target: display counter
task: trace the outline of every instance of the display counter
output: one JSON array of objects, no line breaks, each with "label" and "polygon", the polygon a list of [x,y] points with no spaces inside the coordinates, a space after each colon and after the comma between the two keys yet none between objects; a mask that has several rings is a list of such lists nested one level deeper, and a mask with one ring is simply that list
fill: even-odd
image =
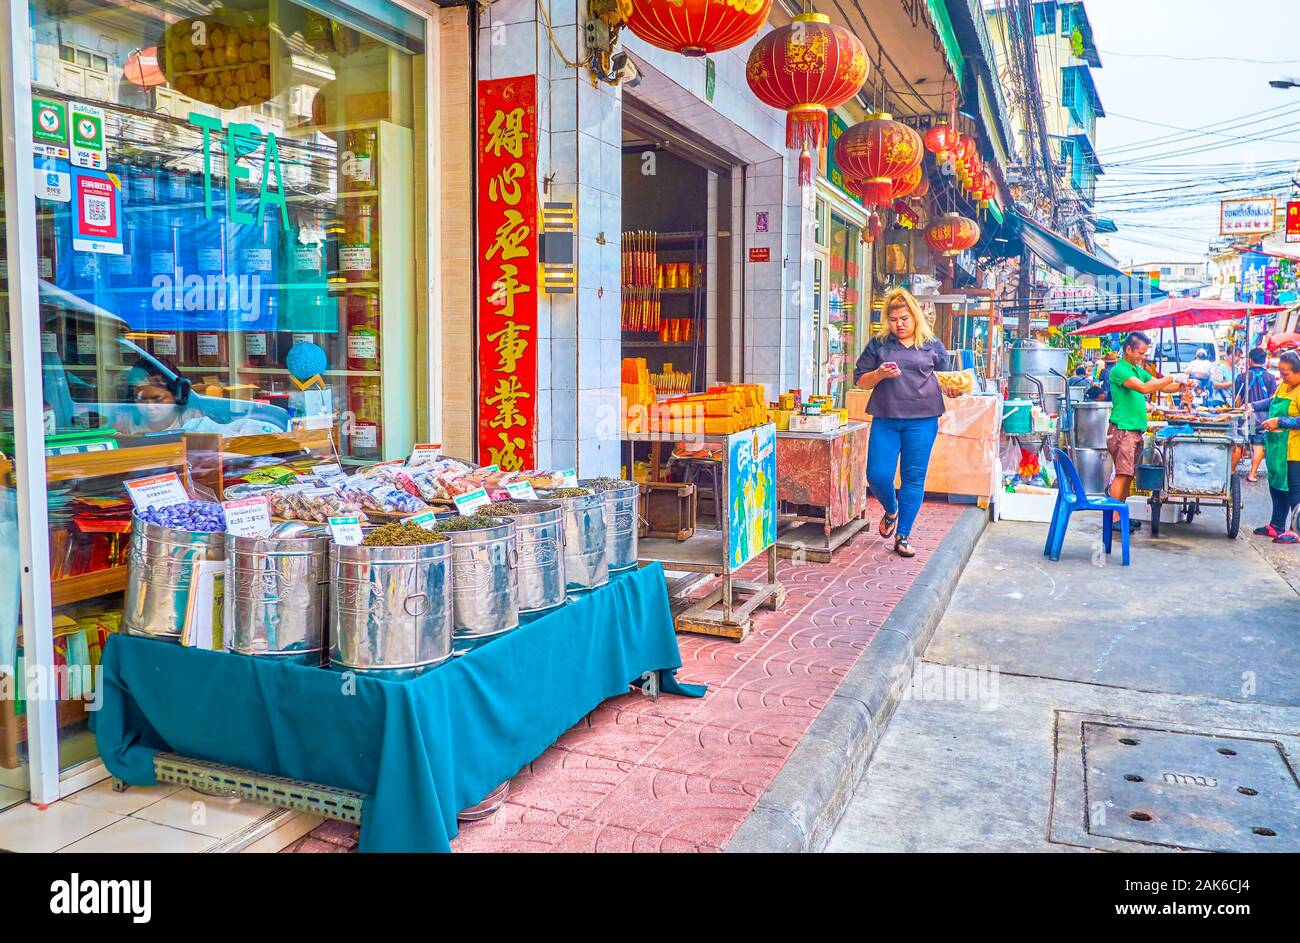
[{"label": "display counter", "polygon": [[780,522],[778,548],[784,556],[799,555],[818,562],[827,562],[832,553],[868,525],[865,516],[869,492],[866,470],[870,424],[863,421],[852,421],[835,431],[826,433],[777,432],[777,457],[781,473],[777,483],[778,511]]}]

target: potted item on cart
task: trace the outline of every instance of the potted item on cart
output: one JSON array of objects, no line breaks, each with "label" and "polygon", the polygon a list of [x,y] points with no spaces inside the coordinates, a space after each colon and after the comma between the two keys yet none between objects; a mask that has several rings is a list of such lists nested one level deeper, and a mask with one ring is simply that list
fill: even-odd
[{"label": "potted item on cart", "polygon": [[610,571],[618,571],[635,567],[638,561],[638,550],[639,486],[636,482],[604,477],[579,480],[579,486],[604,495],[607,555],[607,566]]},{"label": "potted item on cart", "polygon": [[491,516],[513,519],[516,529],[518,597],[520,614],[547,610],[563,604],[567,598],[564,553],[564,511],[562,505],[555,501],[503,500],[493,502],[484,508]]},{"label": "potted item on cart", "polygon": [[453,610],[451,542],[444,536],[405,522],[384,524],[367,532],[361,545],[330,544],[331,667],[397,680],[417,676],[452,657]]},{"label": "potted item on cart", "polygon": [[606,533],[605,494],[580,487],[568,487],[538,493],[542,499],[560,502],[564,509],[564,549],[568,592],[582,592],[603,586],[608,582],[609,572],[608,546]]},{"label": "potted item on cart", "polygon": [[277,658],[314,666],[326,665],[330,538],[326,531],[298,522],[279,523],[267,537],[225,534],[225,568],[224,637],[227,650],[242,655]]},{"label": "potted item on cart", "polygon": [[454,611],[454,638],[467,640],[491,637],[519,627],[519,597],[517,528],[514,520],[479,512],[470,516],[452,515],[441,517],[434,526],[435,531],[448,537],[452,547]]},{"label": "potted item on cart", "polygon": [[224,569],[226,524],[220,503],[192,500],[167,506],[138,509],[133,516],[122,624],[123,633],[200,647],[211,647],[220,604],[217,577]]}]

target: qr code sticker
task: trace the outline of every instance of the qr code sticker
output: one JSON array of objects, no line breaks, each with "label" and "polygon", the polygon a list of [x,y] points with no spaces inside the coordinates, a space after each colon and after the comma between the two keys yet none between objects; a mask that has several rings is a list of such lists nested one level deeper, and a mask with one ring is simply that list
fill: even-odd
[{"label": "qr code sticker", "polygon": [[110,214],[110,201],[106,198],[97,196],[87,195],[84,200],[84,209],[85,219],[92,224],[105,224],[109,222]]}]

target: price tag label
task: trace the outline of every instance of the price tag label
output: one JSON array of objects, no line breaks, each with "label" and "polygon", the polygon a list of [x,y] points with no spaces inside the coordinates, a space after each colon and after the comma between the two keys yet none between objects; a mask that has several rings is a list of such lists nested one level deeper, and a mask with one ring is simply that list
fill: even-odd
[{"label": "price tag label", "polygon": [[323,463],[312,466],[312,473],[322,479],[327,479],[344,475],[341,466],[337,463]]},{"label": "price tag label", "polygon": [[499,471],[500,469],[498,464],[494,464],[490,465],[484,466],[478,471],[485,473],[490,473]]},{"label": "price tag label", "polygon": [[441,454],[441,443],[416,444],[415,445],[406,464],[412,466],[429,463],[437,460]]},{"label": "price tag label", "polygon": [[143,510],[149,507],[164,507],[183,503],[190,500],[176,472],[131,480],[124,483],[130,497],[136,509]]},{"label": "price tag label", "polygon": [[537,496],[536,492],[531,482],[525,481],[508,482],[505,488],[512,498],[523,500],[535,500]]},{"label": "price tag label", "polygon": [[569,469],[561,472],[562,483],[563,487],[578,487],[578,478],[575,469]]},{"label": "price tag label", "polygon": [[436,518],[434,510],[428,510],[410,516],[404,519],[405,522],[414,524],[426,530],[433,530],[436,523]]},{"label": "price tag label", "polygon": [[453,500],[458,511],[463,516],[470,516],[479,508],[491,502],[485,489],[481,487],[464,494],[454,496]]},{"label": "price tag label", "polygon": [[328,520],[330,530],[335,543],[345,546],[356,546],[362,543],[363,536],[359,518],[355,515],[331,517]]},{"label": "price tag label", "polygon": [[269,505],[265,497],[251,497],[245,499],[223,502],[228,532],[237,536],[252,537],[265,537],[271,530],[271,518]]}]

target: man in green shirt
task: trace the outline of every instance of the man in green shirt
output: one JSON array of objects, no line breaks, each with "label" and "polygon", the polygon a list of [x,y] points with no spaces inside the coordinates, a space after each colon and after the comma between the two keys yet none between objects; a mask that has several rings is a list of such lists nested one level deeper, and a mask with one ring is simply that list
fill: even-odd
[{"label": "man in green shirt", "polygon": [[1143,449],[1143,438],[1148,426],[1146,396],[1163,390],[1173,392],[1181,389],[1181,384],[1169,377],[1156,378],[1143,367],[1151,341],[1147,335],[1134,331],[1124,341],[1123,356],[1111,369],[1109,378],[1112,406],[1107,438],[1107,447],[1114,463],[1114,477],[1110,486],[1110,496],[1121,501],[1126,499]]}]

